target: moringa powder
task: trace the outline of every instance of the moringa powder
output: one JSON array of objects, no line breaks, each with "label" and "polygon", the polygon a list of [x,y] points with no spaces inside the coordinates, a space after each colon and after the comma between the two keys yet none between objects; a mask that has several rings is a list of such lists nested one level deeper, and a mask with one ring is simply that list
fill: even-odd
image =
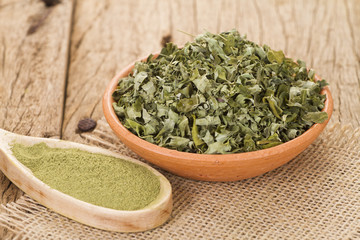
[{"label": "moringa powder", "polygon": [[160,182],[157,176],[145,167],[125,160],[114,157],[96,153],[92,153],[77,149],[72,149],[52,148],[43,143],[36,144],[32,146],[26,146],[15,143],[12,147],[12,151],[15,157],[23,164],[32,171],[36,177],[54,189],[69,195],[80,200],[96,205],[117,210],[136,210],[144,208],[158,197],[160,190]]}]

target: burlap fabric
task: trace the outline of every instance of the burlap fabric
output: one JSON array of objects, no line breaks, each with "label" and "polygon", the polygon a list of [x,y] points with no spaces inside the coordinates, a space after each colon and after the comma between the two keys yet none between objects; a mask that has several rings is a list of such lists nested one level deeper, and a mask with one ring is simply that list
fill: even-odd
[{"label": "burlap fabric", "polygon": [[[160,170],[169,180],[173,186],[174,209],[171,217],[167,223],[153,230],[140,233],[117,233],[104,231],[83,225],[60,215],[40,205],[25,195],[15,202],[1,207],[0,225],[7,228],[9,239],[164,239],[316,239],[360,239],[360,130],[335,124],[324,131],[319,139],[295,159],[280,168],[258,177],[236,182],[202,182],[185,179]],[[92,133],[82,135],[89,144],[98,145],[137,158],[139,158],[124,146],[113,134],[104,120],[99,120],[97,129]]]}]

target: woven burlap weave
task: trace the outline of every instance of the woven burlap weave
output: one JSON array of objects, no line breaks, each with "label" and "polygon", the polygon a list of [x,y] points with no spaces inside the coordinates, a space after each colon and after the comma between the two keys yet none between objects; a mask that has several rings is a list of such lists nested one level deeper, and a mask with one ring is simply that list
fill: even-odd
[{"label": "woven burlap weave", "polygon": [[[2,206],[0,217],[0,226],[7,228],[9,239],[147,239],[302,239],[360,239],[360,130],[335,124],[327,127],[326,131],[308,148],[300,155],[282,167],[258,177],[236,182],[202,182],[185,179],[160,170],[169,180],[173,186],[174,209],[171,217],[167,223],[153,230],[140,233],[117,233],[104,231],[83,225],[60,215],[40,205],[26,195],[15,202]],[[139,158],[124,146],[113,134],[104,120],[99,120],[98,126],[94,132],[82,135],[88,144],[96,145],[134,157]]]}]

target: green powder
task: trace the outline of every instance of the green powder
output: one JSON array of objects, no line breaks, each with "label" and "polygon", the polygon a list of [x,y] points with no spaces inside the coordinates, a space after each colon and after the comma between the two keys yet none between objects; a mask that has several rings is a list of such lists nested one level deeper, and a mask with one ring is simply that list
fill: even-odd
[{"label": "green powder", "polygon": [[65,149],[48,147],[45,143],[41,143],[30,146],[25,146],[17,143],[12,146],[13,154],[18,160],[31,170],[36,177],[51,187],[80,200],[99,206],[120,210],[135,210],[144,208],[154,200],[158,195],[160,191],[160,183],[159,178],[145,167],[122,159],[101,154],[90,153],[79,149]]}]

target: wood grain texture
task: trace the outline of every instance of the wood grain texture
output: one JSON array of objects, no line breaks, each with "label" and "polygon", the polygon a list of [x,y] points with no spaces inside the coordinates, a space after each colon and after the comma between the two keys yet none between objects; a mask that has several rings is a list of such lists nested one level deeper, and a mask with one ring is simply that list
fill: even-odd
[{"label": "wood grain texture", "polygon": [[[0,128],[26,135],[52,137],[59,137],[61,132],[65,79],[67,68],[67,59],[72,7],[71,1],[64,0],[61,4],[48,8],[40,1],[0,1]],[[0,177],[0,202],[5,203],[16,199],[19,194],[16,187],[9,182],[1,172]]]},{"label": "wood grain texture", "polygon": [[[65,79],[67,67],[67,56],[71,11],[71,1],[65,1],[51,8],[46,8],[42,1],[27,1],[19,2],[13,1],[7,4],[3,3],[0,9],[0,56],[1,61],[0,68],[0,117],[0,126],[10,131],[33,136],[60,136],[60,130],[61,126]],[[32,34],[28,31],[32,28]]]},{"label": "wood grain texture", "polygon": [[107,84],[110,80],[120,69],[128,64],[130,60],[134,60],[148,53],[159,50],[162,36],[169,33],[170,25],[168,20],[170,14],[166,14],[168,7],[168,2],[162,1],[100,1],[92,0],[90,1],[78,1],[76,7],[73,25],[73,34],[71,40],[71,54],[64,123],[63,134],[64,138],[74,140],[81,141],[81,138],[75,133],[78,121],[86,117],[90,117],[96,120],[103,116],[101,105],[101,98]]},{"label": "wood grain texture", "polygon": [[360,125],[360,105],[359,50],[360,32],[359,34],[360,8],[356,1],[340,1],[332,0],[306,1],[260,0],[252,1],[218,0],[172,1],[78,1],[75,14],[71,48],[71,56],[63,132],[64,138],[81,142],[81,137],[76,132],[77,121],[89,116],[96,120],[103,116],[100,100],[106,86],[113,76],[133,60],[161,49],[161,40],[165,37],[180,45],[193,39],[179,30],[196,35],[206,30],[217,33],[235,28],[251,40],[262,44],[266,44],[276,49],[282,49],[289,57],[305,60],[310,68],[314,68],[318,74],[329,82],[334,98],[335,107],[332,121],[350,123],[356,126]]},{"label": "wood grain texture", "polygon": [[[193,39],[179,30],[196,35],[206,30],[216,33],[234,28],[247,35],[250,40],[284,50],[289,57],[303,59],[322,77],[329,81],[334,101],[334,110],[331,122],[349,123],[356,127],[360,126],[360,7],[358,0],[301,0],[297,1],[275,0],[172,0],[141,0],[137,1],[117,0],[78,0],[74,6],[74,16],[71,22],[73,0],[63,0],[57,5],[49,9],[39,0],[0,0],[0,127],[22,134],[36,136],[54,136],[81,142],[82,138],[76,131],[78,121],[86,117],[91,117],[96,120],[102,117],[101,98],[106,86],[114,75],[134,60],[153,52],[159,52],[163,40],[171,40],[179,45]],[[16,188],[0,173],[0,182],[1,202],[7,202],[15,199],[18,193]],[[72,35],[68,34],[72,23]],[[70,52],[70,57],[68,61],[66,52]],[[65,95],[66,99],[64,110],[63,105]]]}]

